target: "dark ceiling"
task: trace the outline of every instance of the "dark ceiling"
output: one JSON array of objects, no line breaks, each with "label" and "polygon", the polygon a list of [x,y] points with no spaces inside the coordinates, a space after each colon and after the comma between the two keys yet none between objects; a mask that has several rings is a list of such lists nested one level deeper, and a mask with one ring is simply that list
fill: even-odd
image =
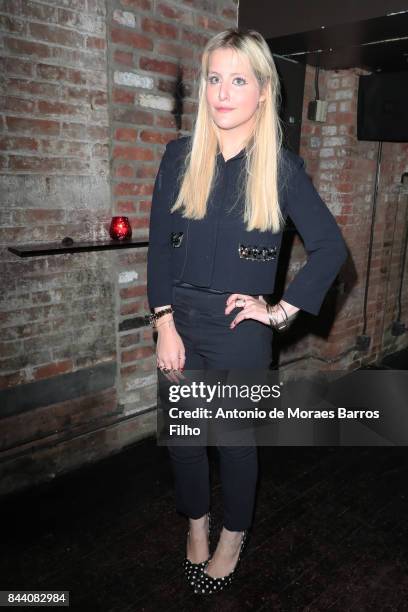
[{"label": "dark ceiling", "polygon": [[[294,10],[291,21],[287,16],[286,22],[282,15],[280,25],[275,22],[273,28],[268,27],[266,14],[263,14],[263,27],[255,27],[257,10],[251,13],[248,0],[244,0],[240,5],[240,18],[239,27],[250,27],[261,32],[266,39],[273,53],[304,63],[328,69],[344,69],[354,67],[359,67],[372,72],[391,72],[408,70],[408,0],[404,4],[405,8],[402,12],[400,2],[383,2],[384,8],[382,15],[371,17],[381,12],[381,2],[378,0],[371,5],[367,4],[364,13],[365,0],[353,3],[358,5],[358,11],[347,0],[343,0],[344,4],[343,23],[339,23],[341,16],[338,9],[343,3],[337,2],[336,17],[327,15],[327,0],[324,5],[318,0],[313,1],[313,15],[310,9],[306,25],[315,25],[314,29],[304,31],[304,24],[299,21],[302,15]],[[297,0],[288,0],[283,12],[296,8]],[[283,35],[278,35],[278,27],[282,31]],[[371,18],[361,19],[362,15],[366,15]],[[277,2],[269,5],[277,7]],[[397,8],[401,10],[395,11],[390,8]]]}]

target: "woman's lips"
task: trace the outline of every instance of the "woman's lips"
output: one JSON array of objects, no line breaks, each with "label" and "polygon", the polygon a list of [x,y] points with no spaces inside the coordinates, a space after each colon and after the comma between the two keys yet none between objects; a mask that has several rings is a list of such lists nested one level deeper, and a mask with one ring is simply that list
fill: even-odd
[{"label": "woman's lips", "polygon": [[229,112],[235,109],[230,108],[226,108],[220,107],[215,109],[219,112]]}]

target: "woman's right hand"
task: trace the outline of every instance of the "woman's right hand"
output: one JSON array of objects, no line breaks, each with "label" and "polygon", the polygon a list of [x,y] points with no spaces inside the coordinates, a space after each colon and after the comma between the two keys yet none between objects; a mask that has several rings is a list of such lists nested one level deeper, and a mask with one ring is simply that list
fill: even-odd
[{"label": "woman's right hand", "polygon": [[[157,330],[158,336],[156,351],[157,361],[157,367],[161,370],[168,380],[173,382],[177,382],[182,378],[186,377],[182,375],[181,371],[185,363],[185,349],[183,341],[177,331],[173,319],[161,324]],[[164,372],[162,368],[173,370],[178,370],[175,372]]]}]

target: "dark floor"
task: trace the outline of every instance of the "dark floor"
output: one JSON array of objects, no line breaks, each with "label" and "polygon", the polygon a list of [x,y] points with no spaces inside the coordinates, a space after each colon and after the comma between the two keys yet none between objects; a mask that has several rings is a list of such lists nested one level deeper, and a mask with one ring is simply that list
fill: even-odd
[{"label": "dark floor", "polygon": [[[115,456],[62,477],[53,483],[2,500],[0,512],[1,536],[0,589],[70,590],[72,610],[99,610],[105,612],[200,610],[325,611],[408,611],[408,448],[402,447],[259,447],[260,473],[254,528],[236,580],[230,590],[205,600],[194,595],[184,583],[181,568],[185,547],[186,519],[174,512],[172,473],[166,450],[152,439],[129,448]],[[221,525],[222,510],[216,448],[211,447],[213,510],[218,529]],[[398,370],[403,362],[399,355]]]}]

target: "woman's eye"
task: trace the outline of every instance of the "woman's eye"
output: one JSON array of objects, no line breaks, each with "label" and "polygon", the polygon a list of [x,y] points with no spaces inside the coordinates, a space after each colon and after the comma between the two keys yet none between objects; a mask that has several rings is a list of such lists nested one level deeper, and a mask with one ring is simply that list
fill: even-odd
[{"label": "woman's eye", "polygon": [[[233,80],[236,81],[240,81],[239,85],[246,84],[246,80],[241,77],[237,77]],[[213,75],[214,76],[210,76],[208,79],[210,83],[214,83],[213,79],[216,79],[219,78]]]}]

